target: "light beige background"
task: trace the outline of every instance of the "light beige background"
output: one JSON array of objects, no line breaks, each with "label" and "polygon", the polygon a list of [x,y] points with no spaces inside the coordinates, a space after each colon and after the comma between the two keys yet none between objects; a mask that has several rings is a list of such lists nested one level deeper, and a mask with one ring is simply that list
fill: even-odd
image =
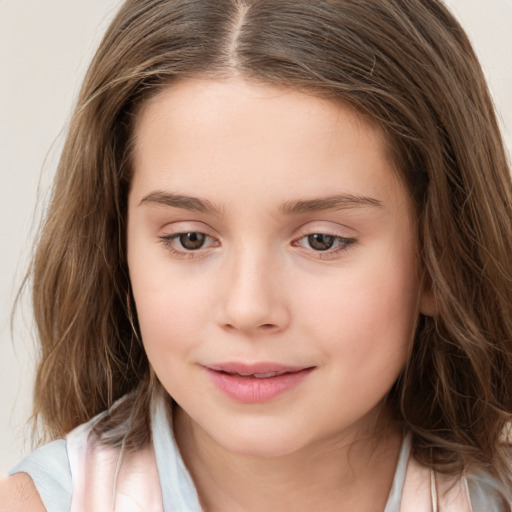
[{"label": "light beige background", "polygon": [[[18,315],[12,337],[9,326],[10,309],[33,248],[33,237],[37,234],[38,220],[45,207],[64,132],[79,85],[89,60],[120,0],[0,0],[0,475],[4,473],[21,457],[30,450],[29,429],[25,426],[30,410],[34,353],[30,309],[26,306],[24,315]],[[482,61],[501,117],[508,149],[512,153],[512,0],[447,0],[469,34]]]}]

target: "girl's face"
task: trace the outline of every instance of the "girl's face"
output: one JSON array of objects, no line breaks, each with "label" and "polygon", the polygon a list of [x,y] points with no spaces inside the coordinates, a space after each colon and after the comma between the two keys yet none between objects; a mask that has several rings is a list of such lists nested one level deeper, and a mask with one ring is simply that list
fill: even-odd
[{"label": "girl's face", "polygon": [[409,198],[387,157],[386,142],[379,132],[347,108],[290,89],[250,83],[238,78],[221,81],[191,79],[172,86],[144,106],[135,128],[134,176],[129,197],[128,236],[128,263],[144,345],[150,361],[163,386],[182,409],[196,434],[233,453],[272,456],[295,452],[308,447],[345,441],[365,429],[371,428],[389,390],[403,368],[419,312],[429,308],[430,299],[421,290]]}]

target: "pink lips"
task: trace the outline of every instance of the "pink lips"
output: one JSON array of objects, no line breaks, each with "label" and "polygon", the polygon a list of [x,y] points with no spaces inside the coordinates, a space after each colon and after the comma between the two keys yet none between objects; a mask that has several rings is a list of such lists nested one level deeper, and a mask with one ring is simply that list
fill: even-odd
[{"label": "pink lips", "polygon": [[227,396],[239,402],[250,404],[267,402],[297,386],[315,367],[293,367],[272,363],[247,364],[232,362],[218,364],[210,365],[205,367],[214,385]]}]

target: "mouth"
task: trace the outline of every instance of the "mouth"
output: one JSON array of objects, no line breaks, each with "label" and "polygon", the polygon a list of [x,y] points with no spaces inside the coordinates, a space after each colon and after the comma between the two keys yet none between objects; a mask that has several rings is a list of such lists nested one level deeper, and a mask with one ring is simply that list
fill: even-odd
[{"label": "mouth", "polygon": [[242,377],[250,377],[260,379],[270,378],[286,374],[287,373],[294,373],[292,372],[284,372],[270,371],[272,372],[262,373],[249,373],[247,374],[235,372],[223,372],[232,375],[238,375]]},{"label": "mouth", "polygon": [[206,366],[208,369],[222,373],[244,377],[261,378],[261,379],[274,377],[286,374],[295,373],[313,367],[295,366],[291,366],[268,362],[262,362],[249,364],[238,362],[228,362],[224,363],[214,364]]},{"label": "mouth", "polygon": [[223,363],[205,366],[211,380],[217,389],[230,398],[238,402],[250,404],[268,402],[300,385],[316,367],[290,366],[273,363],[263,363],[249,364],[234,362]]}]

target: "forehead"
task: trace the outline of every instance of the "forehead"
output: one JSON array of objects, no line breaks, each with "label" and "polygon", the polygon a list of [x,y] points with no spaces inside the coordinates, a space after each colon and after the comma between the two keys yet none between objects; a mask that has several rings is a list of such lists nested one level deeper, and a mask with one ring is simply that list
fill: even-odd
[{"label": "forehead", "polygon": [[191,186],[200,189],[202,195],[209,193],[245,196],[248,190],[264,199],[286,200],[283,196],[323,196],[338,192],[376,197],[395,192],[400,188],[395,171],[388,157],[388,144],[380,130],[365,120],[349,107],[292,89],[248,82],[240,78],[222,80],[190,79],[173,84],[147,102],[141,110],[135,124],[133,162],[134,174],[132,189],[143,190],[167,188],[179,193],[188,193]]}]

